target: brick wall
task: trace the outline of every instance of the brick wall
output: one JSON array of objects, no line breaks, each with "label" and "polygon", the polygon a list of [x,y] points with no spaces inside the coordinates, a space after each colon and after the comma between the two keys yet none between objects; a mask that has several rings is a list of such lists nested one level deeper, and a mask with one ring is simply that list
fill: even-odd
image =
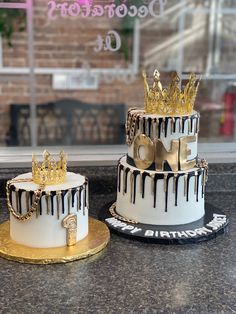
[{"label": "brick wall", "polygon": [[[80,68],[84,62],[88,61],[93,68],[113,68],[117,64],[123,67],[127,67],[127,63],[122,53],[103,52],[99,53],[94,52],[95,41],[98,34],[105,35],[108,30],[119,28],[120,22],[118,19],[112,21],[107,18],[89,18],[85,19],[79,18],[60,18],[54,21],[49,21],[47,17],[47,3],[43,0],[34,0],[34,31],[35,67],[64,68]],[[117,81],[112,84],[101,83],[98,90],[92,91],[55,91],[52,87],[52,75],[36,75],[36,85],[37,103],[44,103],[49,102],[63,98],[73,98],[87,102],[98,103],[124,103],[128,106],[142,106],[143,102],[143,84],[140,77],[134,83],[130,85]],[[29,88],[27,76],[19,75],[13,75],[0,82],[0,146],[4,145],[7,131],[9,127],[9,105],[13,103],[29,103]],[[5,41],[3,41],[3,64],[7,67],[28,67],[27,46],[27,32],[14,33],[12,41],[14,47],[9,47]],[[178,31],[177,27],[169,26],[168,21],[159,23],[157,29],[152,31],[149,29],[142,31],[141,58],[143,64],[143,59],[146,51],[167,38],[174,35]],[[202,70],[205,66],[206,56],[207,38],[203,39],[194,46],[187,46],[185,64],[191,64],[191,60],[195,60],[198,69]],[[169,58],[176,55],[179,47],[169,47],[155,56],[155,62],[158,67],[167,67]],[[209,100],[211,92],[203,88],[198,99],[204,99]],[[105,1],[96,1],[101,2],[105,3]]]}]

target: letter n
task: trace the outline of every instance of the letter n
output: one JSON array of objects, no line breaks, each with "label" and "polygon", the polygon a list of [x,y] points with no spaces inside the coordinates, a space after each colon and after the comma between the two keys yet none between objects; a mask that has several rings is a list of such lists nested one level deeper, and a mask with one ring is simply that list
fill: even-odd
[{"label": "letter n", "polygon": [[156,169],[158,171],[163,171],[164,169],[164,161],[166,161],[169,165],[172,171],[178,171],[178,167],[179,147],[179,140],[172,140],[171,143],[171,147],[170,151],[167,151],[164,146],[162,142],[163,141],[157,140],[156,145],[156,157],[155,155]]}]

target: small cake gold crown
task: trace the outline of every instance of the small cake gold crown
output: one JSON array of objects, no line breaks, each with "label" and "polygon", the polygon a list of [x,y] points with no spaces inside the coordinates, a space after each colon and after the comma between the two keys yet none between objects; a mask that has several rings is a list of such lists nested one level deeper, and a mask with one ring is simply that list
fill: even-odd
[{"label": "small cake gold crown", "polygon": [[60,152],[59,157],[59,161],[57,161],[53,158],[52,158],[50,154],[46,149],[43,153],[43,162],[41,163],[36,160],[36,157],[34,153],[32,156],[32,174],[33,182],[37,184],[52,185],[63,183],[65,180],[67,169],[67,159],[66,154],[62,151]]},{"label": "small cake gold crown", "polygon": [[166,116],[168,115],[172,116],[181,115],[187,115],[193,112],[194,105],[200,81],[194,73],[190,74],[188,83],[183,90],[179,87],[180,78],[176,72],[172,72],[171,77],[171,83],[167,88],[163,88],[160,79],[160,74],[158,70],[155,70],[153,76],[154,82],[152,87],[149,86],[147,80],[147,76],[145,72],[143,72],[144,83],[145,87],[145,110],[147,114],[157,114]]}]

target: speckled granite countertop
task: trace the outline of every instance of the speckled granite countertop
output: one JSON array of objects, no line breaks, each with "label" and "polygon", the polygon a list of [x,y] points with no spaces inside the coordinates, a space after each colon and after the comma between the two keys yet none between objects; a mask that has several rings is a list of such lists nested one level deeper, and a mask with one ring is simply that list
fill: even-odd
[{"label": "speckled granite countertop", "polygon": [[[92,313],[211,313],[236,313],[236,213],[235,170],[227,171],[226,176],[222,176],[220,185],[213,173],[209,183],[207,198],[208,202],[223,209],[230,219],[230,224],[228,234],[219,236],[215,239],[204,243],[181,246],[167,246],[143,243],[121,238],[116,235],[112,235],[108,247],[101,253],[89,259],[62,265],[49,265],[45,266],[21,264],[0,259],[0,313]],[[97,179],[92,184],[91,205],[91,216],[96,217],[98,208],[115,198],[115,175],[108,186]],[[5,221],[8,217],[4,199],[1,199],[0,221]],[[95,182],[99,187],[93,186]]]}]

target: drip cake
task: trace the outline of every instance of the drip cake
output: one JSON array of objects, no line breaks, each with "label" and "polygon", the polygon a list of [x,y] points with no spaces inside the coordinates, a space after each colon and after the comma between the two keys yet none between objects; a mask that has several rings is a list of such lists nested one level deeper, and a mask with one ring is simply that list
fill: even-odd
[{"label": "drip cake", "polygon": [[[109,237],[109,233],[106,226],[100,222],[88,218],[88,182],[87,178],[81,175],[67,171],[67,158],[64,152],[61,152],[57,162],[46,150],[43,154],[43,162],[38,162],[34,154],[32,160],[32,172],[23,174],[7,182],[6,190],[7,198],[7,204],[10,214],[9,238],[6,243],[0,243],[1,248],[0,255],[17,260],[18,257],[29,262],[31,260],[44,263],[51,262],[63,262],[81,258],[94,254],[102,249],[108,241]],[[19,257],[14,255],[14,250],[19,253]],[[6,251],[10,246],[10,253]],[[17,249],[13,247],[18,244]],[[97,240],[95,235],[97,230]],[[13,254],[11,251],[12,246],[13,248]]]},{"label": "drip cake", "polygon": [[[175,230],[181,230],[180,238],[191,236],[190,232],[186,233],[183,229],[189,230],[191,223],[198,221],[197,227],[204,223],[205,215],[205,188],[208,177],[208,166],[207,161],[198,157],[197,147],[200,116],[194,109],[194,105],[199,85],[199,80],[195,74],[191,74],[187,83],[184,88],[180,88],[180,79],[177,73],[172,72],[170,85],[166,88],[161,85],[159,72],[155,69],[152,86],[148,82],[147,75],[143,72],[145,91],[144,109],[133,108],[128,111],[126,126],[126,141],[128,148],[128,153],[119,160],[118,167],[117,200],[109,208],[109,213],[105,218],[106,223],[112,228],[136,236],[159,237],[161,231],[166,238],[177,237]],[[205,230],[199,231],[199,235],[213,232],[205,227]],[[221,228],[225,221],[225,217],[219,224]],[[164,230],[174,231],[165,233]],[[195,231],[191,235],[198,235]]]}]

